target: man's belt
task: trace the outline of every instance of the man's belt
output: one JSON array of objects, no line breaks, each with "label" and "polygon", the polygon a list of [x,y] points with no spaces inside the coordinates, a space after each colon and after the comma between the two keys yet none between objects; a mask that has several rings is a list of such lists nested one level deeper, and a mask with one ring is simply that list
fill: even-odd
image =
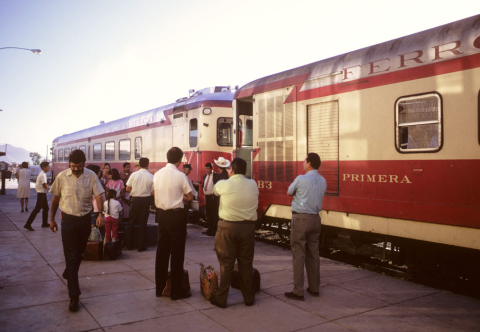
[{"label": "man's belt", "polygon": [[313,214],[305,213],[301,213],[294,211],[292,211],[292,214],[299,214],[314,215],[319,215],[317,214]]},{"label": "man's belt", "polygon": [[226,223],[241,224],[253,224],[253,226],[256,222],[257,221],[249,220],[236,221],[232,221],[221,219],[219,219],[219,221],[228,222]]}]

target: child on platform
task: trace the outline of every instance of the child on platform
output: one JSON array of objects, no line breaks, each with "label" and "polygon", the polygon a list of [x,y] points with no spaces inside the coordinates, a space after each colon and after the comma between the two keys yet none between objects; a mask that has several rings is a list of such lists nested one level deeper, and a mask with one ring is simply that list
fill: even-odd
[{"label": "child on platform", "polygon": [[112,241],[118,241],[118,236],[117,232],[119,224],[119,216],[122,210],[121,204],[116,200],[117,192],[113,189],[109,189],[107,192],[107,199],[104,203],[105,226],[105,230],[106,244]]}]

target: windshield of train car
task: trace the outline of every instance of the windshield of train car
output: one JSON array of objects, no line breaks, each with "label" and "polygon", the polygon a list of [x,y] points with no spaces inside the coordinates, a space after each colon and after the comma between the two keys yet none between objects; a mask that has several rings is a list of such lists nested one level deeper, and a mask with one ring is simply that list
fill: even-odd
[{"label": "windshield of train car", "polygon": [[217,141],[218,145],[223,146],[233,146],[233,118],[229,117],[220,117],[217,121]]}]

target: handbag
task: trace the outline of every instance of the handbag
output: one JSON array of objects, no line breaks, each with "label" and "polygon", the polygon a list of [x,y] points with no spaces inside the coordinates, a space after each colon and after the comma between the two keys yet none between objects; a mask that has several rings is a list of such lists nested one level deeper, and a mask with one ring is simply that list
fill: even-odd
[{"label": "handbag", "polygon": [[90,235],[88,239],[88,241],[97,242],[103,242],[103,239],[100,230],[96,227],[94,227],[91,231]]},{"label": "handbag", "polygon": [[214,268],[210,265],[206,267],[201,263],[200,278],[200,285],[201,291],[207,300],[209,300],[214,297],[216,292],[218,288],[218,275]]},{"label": "handbag", "polygon": [[[184,293],[190,290],[191,289],[189,281],[189,275],[187,270],[184,270],[184,271],[181,283],[182,292]],[[170,297],[171,295],[171,273],[169,270],[167,278],[166,285],[162,293],[162,295],[166,297]]]}]

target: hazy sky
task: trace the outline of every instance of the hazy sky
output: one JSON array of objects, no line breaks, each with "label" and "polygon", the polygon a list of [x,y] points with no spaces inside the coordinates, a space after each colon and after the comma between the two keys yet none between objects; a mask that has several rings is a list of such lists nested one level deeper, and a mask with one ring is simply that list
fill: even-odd
[{"label": "hazy sky", "polygon": [[6,143],[44,154],[55,137],[97,125],[102,120],[106,122],[168,104],[188,94],[188,90],[218,85],[243,85],[258,78],[472,16],[480,13],[480,0],[433,1],[409,0],[395,1],[253,0],[231,1],[110,0],[46,1],[0,0],[0,47],[40,48],[43,52],[40,56],[24,50],[0,50],[0,116],[0,143]]}]

